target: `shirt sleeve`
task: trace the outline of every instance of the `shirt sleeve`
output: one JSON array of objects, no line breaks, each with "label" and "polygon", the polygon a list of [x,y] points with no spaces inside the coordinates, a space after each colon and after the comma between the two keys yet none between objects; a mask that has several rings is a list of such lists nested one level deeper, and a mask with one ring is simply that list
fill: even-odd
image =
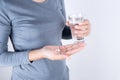
[{"label": "shirt sleeve", "polygon": [[30,63],[28,56],[29,50],[24,51],[20,52],[16,52],[8,51],[8,44],[7,46],[9,36],[11,35],[11,28],[12,28],[10,24],[10,21],[7,15],[4,10],[5,9],[1,4],[1,0],[0,3],[0,66],[14,66],[24,64],[26,64]]},{"label": "shirt sleeve", "polygon": [[[64,30],[63,28],[62,37],[64,39],[71,39],[72,38],[71,33],[71,31],[69,27],[67,26],[65,26]],[[64,0],[60,0],[62,5],[62,12],[65,18],[66,18],[66,14],[65,7]]]}]

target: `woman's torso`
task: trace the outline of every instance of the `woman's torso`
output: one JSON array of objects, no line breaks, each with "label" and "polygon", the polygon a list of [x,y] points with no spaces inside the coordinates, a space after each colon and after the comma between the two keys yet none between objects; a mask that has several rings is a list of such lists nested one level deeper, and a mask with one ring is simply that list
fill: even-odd
[{"label": "woman's torso", "polygon": [[[15,51],[20,51],[36,49],[40,48],[46,45],[61,45],[61,41],[62,31],[65,25],[65,18],[63,14],[62,13],[62,6],[60,2],[61,0],[46,0],[46,1],[42,3],[38,3],[34,2],[31,0],[4,0],[8,14],[12,24],[11,25],[12,29],[10,37],[12,41]],[[68,80],[68,74],[66,65],[64,60],[58,61],[51,61],[47,59],[43,59],[32,62],[31,64],[27,64],[23,65],[15,66],[13,68],[12,80]]]}]

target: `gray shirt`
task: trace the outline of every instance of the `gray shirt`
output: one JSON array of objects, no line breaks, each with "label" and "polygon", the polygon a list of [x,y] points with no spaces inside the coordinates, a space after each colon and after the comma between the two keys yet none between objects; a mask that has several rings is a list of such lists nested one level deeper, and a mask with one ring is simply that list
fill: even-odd
[{"label": "gray shirt", "polygon": [[[37,60],[32,62],[29,61],[28,56],[29,51],[32,50],[41,48],[46,45],[62,45],[61,41],[62,35],[62,33],[64,29],[66,20],[65,19],[64,3],[63,0],[46,0],[46,1],[42,3],[38,3],[34,2],[31,0],[0,0],[0,65],[5,66],[13,66],[12,79],[13,80],[69,80],[69,76],[68,69],[66,65],[65,60],[53,61],[46,59]],[[10,51],[8,51],[8,45],[7,47],[8,40],[9,36],[11,40],[15,51],[14,52]]]}]

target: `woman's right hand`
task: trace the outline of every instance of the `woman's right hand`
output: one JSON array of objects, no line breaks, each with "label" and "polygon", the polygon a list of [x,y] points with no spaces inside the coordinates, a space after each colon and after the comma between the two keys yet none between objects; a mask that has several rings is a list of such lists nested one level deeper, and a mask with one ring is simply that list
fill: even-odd
[{"label": "woman's right hand", "polygon": [[46,58],[50,60],[63,60],[78,52],[82,50],[85,46],[85,43],[78,42],[78,43],[71,44],[62,46],[53,46],[49,45],[51,46],[46,46],[40,49],[30,51],[29,56],[29,60],[32,61],[44,58]]}]

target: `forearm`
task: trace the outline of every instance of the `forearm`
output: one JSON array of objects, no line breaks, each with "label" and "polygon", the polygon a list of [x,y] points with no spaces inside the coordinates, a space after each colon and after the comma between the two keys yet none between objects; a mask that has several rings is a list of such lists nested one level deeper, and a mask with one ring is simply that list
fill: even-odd
[{"label": "forearm", "polygon": [[[28,58],[29,52],[29,51],[16,52],[4,51],[5,52],[1,51],[0,52],[0,66],[13,66],[25,64],[29,64],[30,62]],[[0,49],[1,49],[1,48],[0,47]]]}]

